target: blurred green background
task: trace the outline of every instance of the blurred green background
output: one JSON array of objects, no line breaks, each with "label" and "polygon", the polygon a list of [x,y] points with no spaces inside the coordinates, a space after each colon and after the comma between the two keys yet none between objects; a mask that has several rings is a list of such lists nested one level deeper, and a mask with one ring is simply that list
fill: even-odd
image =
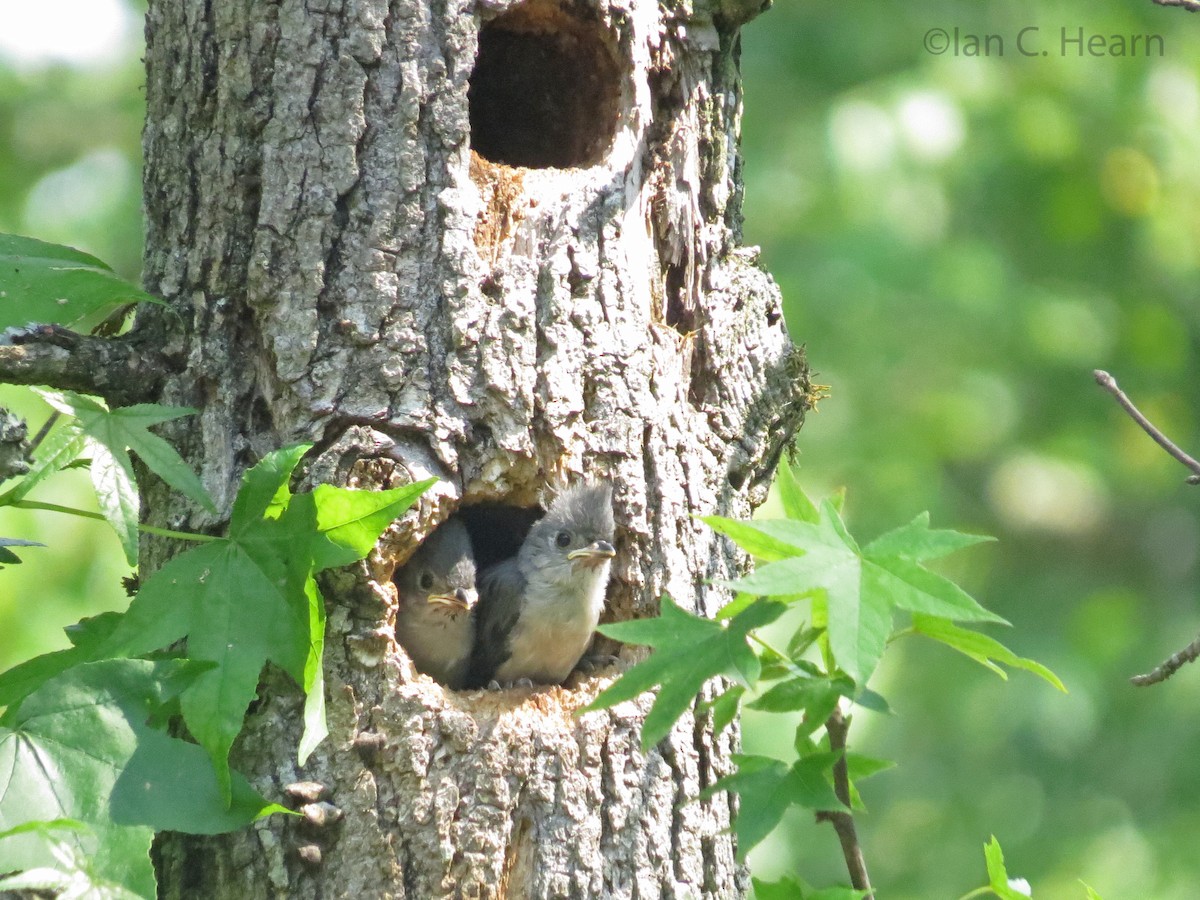
[{"label": "blurred green background", "polygon": [[[781,2],[744,30],[746,242],[759,244],[785,295],[790,328],[831,393],[799,437],[800,476],[812,494],[847,486],[850,525],[867,538],[928,508],[936,524],[1000,537],[950,560],[946,570],[1016,627],[995,636],[1056,670],[1071,691],[1064,696],[1023,672],[1006,682],[938,645],[906,640],[888,656],[872,685],[890,699],[895,715],[860,714],[850,737],[857,750],[900,763],[862,786],[869,809],[859,828],[881,900],[951,899],[984,882],[982,844],[994,833],[1003,844],[1011,873],[1031,880],[1037,898],[1082,898],[1081,877],[1111,900],[1191,900],[1200,895],[1200,669],[1192,667],[1157,689],[1133,689],[1127,680],[1186,644],[1200,629],[1197,575],[1200,495],[1182,483],[1186,473],[1139,432],[1092,382],[1092,368],[1108,368],[1160,426],[1184,446],[1200,452],[1196,388],[1200,274],[1200,17],[1140,1],[966,4],[919,0],[901,5]],[[137,5],[114,0],[0,5],[0,229],[82,246],[136,278],[140,255],[138,140],[143,100]],[[53,549],[24,551],[28,564],[0,571],[0,667],[66,643],[59,628],[83,615],[123,605],[117,539],[101,525],[0,511],[0,533],[48,541]],[[750,858],[763,878],[796,870],[818,885],[845,880],[833,830],[797,813]],[[1061,34],[1162,35],[1163,55],[1118,58],[1063,52]],[[746,750],[785,756],[792,734],[775,717],[746,716]],[[48,59],[72,47],[62,23],[82,20],[78,41],[108,38],[84,63]],[[39,422],[46,413],[24,393],[0,387],[0,398]],[[990,56],[970,56],[971,36],[987,36]]]}]

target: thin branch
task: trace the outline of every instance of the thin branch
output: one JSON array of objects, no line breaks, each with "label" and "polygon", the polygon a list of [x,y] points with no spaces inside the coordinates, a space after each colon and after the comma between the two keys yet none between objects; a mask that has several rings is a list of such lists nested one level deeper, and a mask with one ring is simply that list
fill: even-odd
[{"label": "thin branch", "polygon": [[1111,394],[1135,422],[1170,455],[1194,473],[1185,480],[1190,484],[1200,484],[1200,462],[1189,455],[1176,445],[1145,417],[1119,387],[1114,377],[1105,371],[1095,369],[1094,376],[1098,384]]},{"label": "thin branch", "polygon": [[1195,661],[1200,655],[1200,634],[1190,644],[1170,657],[1149,673],[1135,676],[1130,679],[1135,686],[1147,686],[1159,683],[1168,679],[1185,664]]},{"label": "thin branch", "polygon": [[[51,503],[26,500],[19,500],[10,505],[15,508],[30,509],[57,512],[100,521],[106,521],[106,517],[99,513]],[[139,522],[137,526],[139,531],[153,535],[195,542],[214,542],[220,538],[193,532],[182,532],[145,524]]]},{"label": "thin branch", "polygon": [[1196,12],[1200,11],[1200,2],[1197,0],[1153,0],[1154,3],[1161,6],[1180,7],[1190,12]]},{"label": "thin branch", "polygon": [[0,383],[31,385],[43,385],[101,396],[118,406],[152,399],[168,370],[160,353],[145,350],[131,335],[110,339],[78,334],[59,326],[40,325],[27,328],[13,329],[0,333]]},{"label": "thin branch", "polygon": [[52,410],[50,414],[36,435],[30,442],[30,454],[34,453],[49,433],[54,424],[57,422],[61,415],[57,410]]},{"label": "thin branch", "polygon": [[[825,811],[817,814],[817,819],[831,822],[838,836],[853,887],[858,890],[872,891],[864,857],[858,838],[852,812]],[[851,805],[848,770],[845,754],[849,724],[842,713],[841,708],[837,706],[825,724],[831,751],[839,753],[839,757],[832,770],[835,795],[849,809]],[[864,900],[872,900],[874,893],[868,893]]]}]

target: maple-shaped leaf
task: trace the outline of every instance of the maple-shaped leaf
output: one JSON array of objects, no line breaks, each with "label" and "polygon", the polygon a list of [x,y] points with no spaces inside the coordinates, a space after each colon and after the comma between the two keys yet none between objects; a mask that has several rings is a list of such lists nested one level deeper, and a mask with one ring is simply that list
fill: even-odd
[{"label": "maple-shaped leaf", "polygon": [[[95,873],[143,897],[154,898],[155,886],[149,851],[154,829],[169,828],[204,833],[234,830],[278,808],[267,803],[239,776],[232,781],[231,803],[222,804],[214,772],[201,748],[153,730],[146,722],[201,674],[204,665],[184,660],[152,661],[121,659],[82,664],[52,678],[0,716],[0,831],[35,821],[73,820],[89,827],[63,837],[78,854],[90,860]],[[0,841],[0,872],[54,867],[54,855],[36,828]],[[153,778],[154,773],[169,773],[169,778]]]},{"label": "maple-shaped leaf", "polygon": [[65,630],[73,646],[68,649],[50,652],[22,662],[0,674],[0,706],[11,706],[25,696],[31,693],[47,680],[76,665],[102,657],[101,646],[115,628],[122,614],[107,612],[83,620]]},{"label": "maple-shaped leaf", "polygon": [[135,452],[145,465],[168,484],[211,512],[216,512],[213,502],[197,476],[169,443],[148,430],[150,426],[195,413],[195,409],[144,404],[109,409],[102,401],[69,392],[37,391],[57,411],[73,416],[77,420],[62,427],[68,442],[72,434],[83,435],[83,452],[91,454],[91,477],[101,511],[117,533],[129,563],[136,566],[138,542],[139,499],[129,451]]},{"label": "maple-shaped leaf", "polygon": [[749,688],[757,682],[761,668],[758,657],[747,643],[748,631],[773,621],[786,610],[786,605],[772,601],[758,601],[724,624],[688,613],[664,595],[662,600],[660,617],[602,625],[598,629],[605,635],[627,643],[648,645],[656,649],[650,658],[634,666],[586,707],[585,711],[603,709],[632,698],[657,685],[661,688],[643,724],[641,742],[644,750],[666,737],[675,722],[689,706],[706,681],[719,676],[729,678]]},{"label": "maple-shaped leaf", "polygon": [[118,277],[109,266],[94,256],[72,248],[12,234],[0,234],[0,330],[32,323],[74,325],[84,319],[97,321],[114,308],[130,303],[162,301]]},{"label": "maple-shaped leaf", "polygon": [[[729,526],[730,521],[715,516],[705,519],[714,529],[729,534],[739,545],[746,526],[762,537],[756,550],[769,538],[772,559],[728,586],[742,594],[783,597],[814,596],[814,623],[827,627],[829,646],[839,666],[859,684],[864,684],[878,663],[891,630],[893,613],[897,609],[960,621],[1005,622],[983,607],[953,582],[923,567],[922,563],[970,545],[991,539],[929,528],[926,513],[861,549],[847,530],[837,505],[828,499],[819,506],[818,521],[766,520]],[[793,556],[781,559],[783,545],[790,548]]]},{"label": "maple-shaped leaf", "polygon": [[93,860],[79,853],[61,832],[70,831],[91,835],[91,829],[82,823],[73,820],[60,819],[47,822],[29,822],[0,833],[0,842],[7,838],[35,833],[43,840],[47,851],[55,860],[54,867],[36,867],[0,878],[0,892],[14,892],[20,896],[49,894],[65,900],[136,900],[140,895],[98,874]]},{"label": "maple-shaped leaf", "polygon": [[733,827],[738,839],[738,855],[742,858],[774,829],[790,806],[798,806],[818,811],[849,811],[838,799],[830,782],[830,770],[841,754],[831,752],[818,752],[807,755],[790,765],[770,757],[735,754],[731,757],[737,766],[736,772],[719,780],[700,793],[701,800],[723,790],[736,791],[740,798],[739,811]]},{"label": "maple-shaped leaf", "polygon": [[1002,664],[1028,671],[1043,679],[1061,691],[1066,692],[1064,684],[1051,670],[1036,661],[1018,656],[1001,643],[989,636],[957,626],[946,619],[929,616],[913,615],[913,633],[924,635],[940,642],[967,656],[994,672],[1002,678],[1007,679],[1007,673],[997,664]]},{"label": "maple-shaped leaf", "polygon": [[278,451],[247,472],[235,502],[228,537],[216,539],[178,555],[147,578],[103,649],[106,655],[142,655],[187,637],[187,657],[216,664],[181,694],[181,709],[189,731],[211,756],[227,803],[229,786],[228,754],[256,691],[261,668],[269,661],[286,671],[308,694],[301,757],[324,737],[323,690],[320,680],[325,618],[324,605],[313,575],[331,565],[344,565],[364,557],[372,545],[362,540],[365,527],[376,527],[375,536],[402,514],[433,480],[383,492],[334,489],[294,496],[287,487],[291,474],[308,447],[300,446]]}]

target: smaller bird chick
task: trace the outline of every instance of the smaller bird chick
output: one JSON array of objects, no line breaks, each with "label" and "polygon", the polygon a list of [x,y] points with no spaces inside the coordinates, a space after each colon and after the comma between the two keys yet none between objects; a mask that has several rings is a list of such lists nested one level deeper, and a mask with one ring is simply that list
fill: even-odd
[{"label": "smaller bird chick", "polygon": [[407,563],[394,575],[399,597],[395,628],[397,639],[407,652],[418,670],[450,688],[459,690],[463,685],[475,635],[474,609],[477,599],[474,556],[469,534],[461,521],[452,517],[425,540]]}]

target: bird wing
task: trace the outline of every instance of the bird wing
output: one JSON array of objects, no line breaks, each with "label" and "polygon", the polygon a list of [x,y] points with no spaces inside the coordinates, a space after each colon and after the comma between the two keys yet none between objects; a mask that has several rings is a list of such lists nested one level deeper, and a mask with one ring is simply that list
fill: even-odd
[{"label": "bird wing", "polygon": [[510,558],[485,570],[479,577],[479,601],[476,611],[476,635],[466,682],[468,688],[485,687],[494,676],[496,671],[510,656],[509,635],[519,619],[522,599],[525,592],[526,580],[519,568],[516,558]]}]

